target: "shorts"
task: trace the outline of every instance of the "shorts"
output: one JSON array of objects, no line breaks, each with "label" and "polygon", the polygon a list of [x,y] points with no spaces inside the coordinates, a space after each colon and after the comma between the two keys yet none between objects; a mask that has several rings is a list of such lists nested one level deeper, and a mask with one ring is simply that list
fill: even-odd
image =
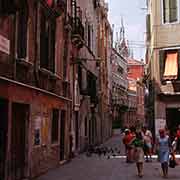
[{"label": "shorts", "polygon": [[147,148],[150,149],[152,148],[152,144],[150,143],[146,143]]}]

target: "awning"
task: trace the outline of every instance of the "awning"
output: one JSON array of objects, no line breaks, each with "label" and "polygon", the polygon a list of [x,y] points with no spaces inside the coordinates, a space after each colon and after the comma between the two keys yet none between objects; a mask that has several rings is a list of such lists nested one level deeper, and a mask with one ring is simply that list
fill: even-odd
[{"label": "awning", "polygon": [[178,71],[178,53],[176,52],[171,53],[173,52],[169,53],[166,54],[165,65],[165,69],[163,77],[164,80],[168,80],[177,79]]}]

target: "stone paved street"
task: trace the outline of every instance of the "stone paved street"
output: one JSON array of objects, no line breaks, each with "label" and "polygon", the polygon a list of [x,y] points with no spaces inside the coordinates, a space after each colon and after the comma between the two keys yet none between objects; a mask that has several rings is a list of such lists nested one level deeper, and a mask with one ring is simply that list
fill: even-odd
[{"label": "stone paved street", "polygon": [[[98,156],[94,155],[91,157],[87,157],[84,155],[79,155],[81,156],[75,158],[69,163],[54,170],[51,170],[46,174],[36,179],[37,180],[132,180],[139,179],[139,178],[136,174],[136,169],[135,164],[129,164],[125,163],[125,160],[123,156],[121,157],[117,157],[109,159],[108,159],[104,157],[99,158]],[[160,167],[159,163],[156,162],[155,158],[152,163],[145,163],[144,172],[144,177],[141,179],[150,180],[156,180],[163,179],[161,176]],[[114,135],[112,139],[105,143],[106,146],[117,147],[122,146],[121,140],[119,135]],[[169,179],[173,180],[177,180],[180,179],[180,166],[179,166],[174,169],[170,169],[169,175]],[[123,155],[124,150],[122,148],[122,154],[120,155]]]}]

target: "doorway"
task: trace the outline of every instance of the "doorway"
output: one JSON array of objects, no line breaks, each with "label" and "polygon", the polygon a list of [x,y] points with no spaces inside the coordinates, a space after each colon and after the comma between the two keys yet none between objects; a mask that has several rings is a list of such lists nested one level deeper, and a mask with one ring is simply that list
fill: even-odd
[{"label": "doorway", "polygon": [[66,111],[62,110],[61,112],[60,127],[60,161],[63,161],[64,160],[65,152],[65,127],[66,115]]},{"label": "doorway", "polygon": [[4,180],[5,178],[5,164],[6,158],[7,142],[8,126],[8,101],[3,99],[0,99],[0,118],[1,116],[0,121],[0,180]]},{"label": "doorway", "polygon": [[79,117],[78,119],[79,115],[78,111],[75,111],[75,137],[76,151],[78,149],[79,145]]},{"label": "doorway", "polygon": [[24,178],[25,178],[25,167],[26,169],[28,159],[27,158],[27,150],[28,148],[26,147],[28,143],[27,144],[28,128],[28,123],[29,109],[29,105],[21,104],[17,103],[13,103],[12,106],[12,129],[11,151],[11,172],[12,180],[20,180]]},{"label": "doorway", "polygon": [[167,108],[166,111],[166,117],[167,125],[171,133],[171,136],[174,136],[176,132],[176,130],[178,126],[180,123],[180,118],[179,120],[180,114],[180,109],[176,108]]}]

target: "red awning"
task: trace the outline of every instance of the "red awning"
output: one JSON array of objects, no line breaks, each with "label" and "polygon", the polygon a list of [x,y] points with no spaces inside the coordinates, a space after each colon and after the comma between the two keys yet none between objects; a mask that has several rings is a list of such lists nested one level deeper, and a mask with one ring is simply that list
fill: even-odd
[{"label": "red awning", "polygon": [[163,79],[168,80],[177,79],[178,73],[178,53],[176,52],[171,53],[173,52],[169,53],[167,53],[165,61],[165,69],[163,77]]}]

